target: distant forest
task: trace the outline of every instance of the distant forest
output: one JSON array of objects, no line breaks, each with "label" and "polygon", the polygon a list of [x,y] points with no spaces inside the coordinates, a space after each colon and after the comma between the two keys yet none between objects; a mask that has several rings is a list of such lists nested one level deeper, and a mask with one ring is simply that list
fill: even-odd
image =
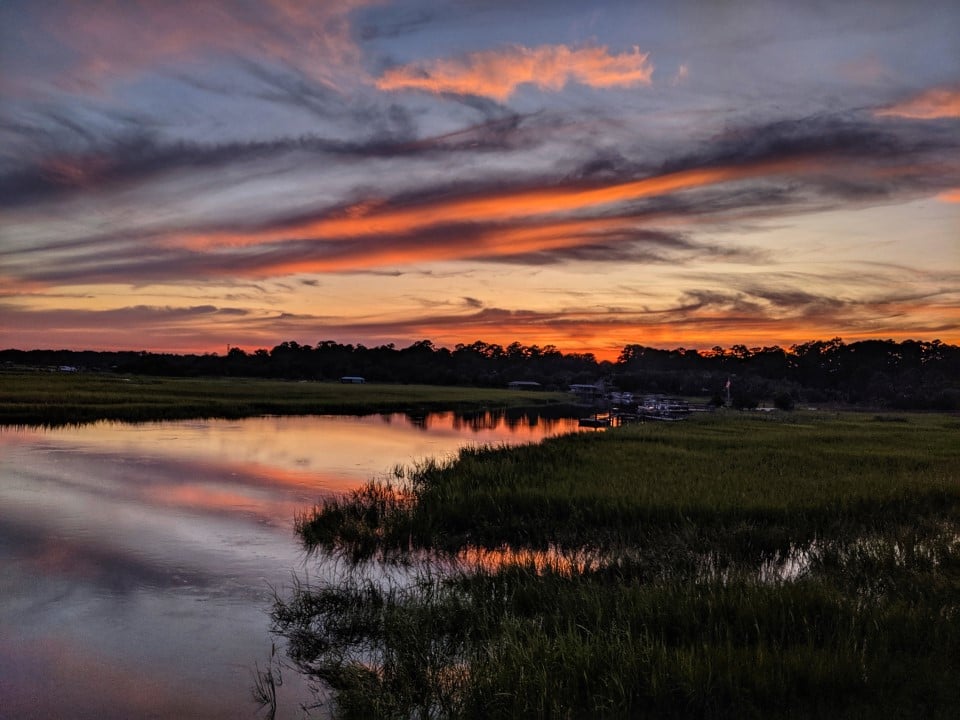
[{"label": "distant forest", "polygon": [[713,348],[707,351],[680,348],[669,350],[634,344],[625,346],[615,362],[599,361],[590,353],[562,353],[553,345],[491,344],[480,341],[447,349],[424,339],[402,349],[390,344],[370,348],[327,340],[312,346],[290,341],[250,353],[234,347],[227,354],[181,355],[144,352],[110,352],[51,350],[0,350],[0,364],[7,367],[27,367],[169,376],[220,376],[336,380],[343,376],[362,376],[369,382],[406,383],[497,387],[513,381],[534,381],[547,390],[566,390],[570,384],[602,382],[621,391],[707,397],[718,403],[724,402],[726,383],[729,378],[732,404],[741,408],[769,402],[785,408],[801,404],[851,404],[882,408],[960,411],[960,347],[939,342],[870,340],[846,343],[838,338],[790,346]]}]

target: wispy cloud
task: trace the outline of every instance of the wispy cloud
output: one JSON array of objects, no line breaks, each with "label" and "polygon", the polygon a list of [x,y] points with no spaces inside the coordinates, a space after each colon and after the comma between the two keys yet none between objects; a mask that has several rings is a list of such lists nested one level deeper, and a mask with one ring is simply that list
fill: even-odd
[{"label": "wispy cloud", "polygon": [[493,50],[474,52],[460,58],[441,59],[399,66],[387,70],[375,83],[380,90],[419,90],[435,93],[484,96],[502,102],[510,98],[520,85],[530,84],[549,91],[560,91],[570,80],[598,88],[650,85],[654,68],[647,53],[642,53],[637,47],[630,52],[611,54],[606,47],[594,46],[571,48],[564,45],[545,45],[532,48],[515,45]]},{"label": "wispy cloud", "polygon": [[[262,141],[226,142],[168,141],[146,128],[133,128],[118,134],[86,131],[81,150],[62,149],[76,144],[73,137],[61,138],[54,136],[46,138],[44,152],[31,154],[0,174],[0,207],[12,207],[55,199],[82,191],[93,192],[157,179],[172,171],[212,171],[235,177],[238,169],[246,169],[245,178],[256,172],[274,172],[289,165],[291,159],[317,164],[334,161],[340,163],[405,157],[419,162],[446,155],[515,151],[538,146],[550,130],[527,125],[523,116],[508,112],[502,117],[433,136],[414,138],[396,134],[390,127],[359,140],[347,140],[316,135],[281,137]],[[376,128],[372,112],[366,119]]]},{"label": "wispy cloud", "polygon": [[172,69],[187,63],[234,55],[256,55],[297,68],[316,81],[332,87],[338,86],[345,67],[356,66],[361,57],[348,20],[349,12],[369,2],[357,0],[329,3],[300,3],[284,0],[244,3],[216,0],[198,3],[187,0],[170,0],[163,2],[124,3],[122,11],[107,3],[72,3],[33,7],[21,22],[35,21],[58,41],[38,49],[27,44],[9,49],[17,66],[32,64],[46,75],[41,79],[51,86],[78,94],[105,93],[113,82],[160,69]]},{"label": "wispy cloud", "polygon": [[676,72],[670,81],[670,84],[675,86],[679,85],[687,80],[690,73],[688,64],[680,64]]},{"label": "wispy cloud", "polygon": [[[259,278],[308,273],[343,273],[444,261],[483,260],[536,266],[576,261],[666,263],[706,257],[725,257],[738,262],[763,262],[755,250],[697,240],[692,231],[714,222],[732,222],[767,213],[806,213],[854,203],[869,203],[956,187],[960,170],[938,159],[957,142],[946,135],[882,132],[870,123],[811,118],[805,123],[778,123],[732,130],[699,150],[666,162],[664,171],[650,173],[632,162],[608,163],[603,173],[576,170],[560,182],[549,176],[515,179],[493,174],[488,180],[414,185],[393,194],[367,190],[352,201],[309,210],[252,205],[240,216],[166,221],[166,225],[133,225],[6,250],[8,272],[23,281],[50,283],[119,282],[137,283],[190,278]],[[143,183],[147,198],[149,185],[174,170],[210,170],[212,183],[222,174],[230,177],[235,166],[268,172],[286,157],[311,160],[331,157],[361,163],[377,157],[414,164],[438,152],[465,155],[486,152],[460,142],[477,136],[503,148],[515,145],[517,125],[511,120],[506,126],[486,124],[411,145],[376,141],[345,145],[314,138],[259,143],[211,145],[116,144],[94,163],[73,157],[55,177],[45,168],[0,178],[0,186],[10,189],[8,204],[69,192],[93,192]],[[585,169],[608,157],[602,150],[582,159]],[[53,252],[62,262],[35,262]]]}]

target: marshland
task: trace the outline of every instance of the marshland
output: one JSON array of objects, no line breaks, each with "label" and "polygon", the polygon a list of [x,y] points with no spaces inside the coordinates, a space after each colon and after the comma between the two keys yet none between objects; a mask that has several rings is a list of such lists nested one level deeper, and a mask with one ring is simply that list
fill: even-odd
[{"label": "marshland", "polygon": [[0,649],[18,692],[7,698],[18,711],[71,710],[77,717],[190,711],[231,718],[263,704],[263,716],[378,717],[955,717],[960,707],[955,679],[960,655],[960,420],[947,414],[796,410],[761,414],[722,409],[675,423],[647,423],[577,433],[575,417],[563,420],[562,394],[440,387],[30,372],[4,372],[0,403],[4,511],[0,524],[6,556],[4,627],[15,628]]},{"label": "marshland", "polygon": [[275,633],[288,641],[290,663],[333,691],[326,706],[338,717],[955,717],[960,709],[960,475],[960,423],[951,416],[790,413],[763,416],[723,412],[681,423],[640,425],[548,439],[535,446],[462,449],[454,460],[421,463],[327,501],[299,517],[296,530],[316,558],[338,558],[344,571],[326,582],[300,583],[277,596],[272,614]]}]

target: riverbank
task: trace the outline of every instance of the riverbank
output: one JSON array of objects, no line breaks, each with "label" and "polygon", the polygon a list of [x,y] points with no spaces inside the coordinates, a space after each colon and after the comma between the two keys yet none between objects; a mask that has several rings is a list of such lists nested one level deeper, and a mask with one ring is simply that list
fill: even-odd
[{"label": "riverbank", "polygon": [[[643,425],[552,439],[534,447],[464,450],[452,464],[429,463],[403,477],[375,482],[300,519],[298,528],[308,548],[343,555],[362,570],[366,559],[386,556],[404,563],[434,557],[413,585],[372,586],[361,571],[313,588],[298,587],[274,607],[275,630],[289,641],[292,661],[334,688],[343,717],[409,716],[431,707],[444,717],[894,717],[955,717],[960,711],[955,659],[960,656],[960,421],[947,415],[784,414],[777,416],[719,413],[683,423]],[[460,572],[437,572],[456,556]]]},{"label": "riverbank", "polygon": [[565,394],[478,388],[417,385],[358,384],[286,381],[243,378],[178,378],[100,374],[23,371],[0,373],[0,425],[58,425],[102,420],[145,421],[204,418],[237,418],[261,415],[360,414],[391,412],[421,412],[512,407],[533,407],[559,403],[570,400]]}]

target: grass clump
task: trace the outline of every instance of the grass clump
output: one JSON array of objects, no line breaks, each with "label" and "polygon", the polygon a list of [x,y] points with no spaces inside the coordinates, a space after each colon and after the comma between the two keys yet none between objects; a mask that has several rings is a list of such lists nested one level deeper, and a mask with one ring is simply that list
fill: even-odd
[{"label": "grass clump", "polygon": [[[318,588],[297,587],[291,599],[278,598],[274,611],[275,630],[289,641],[291,656],[302,670],[328,683],[335,697],[334,714],[345,717],[631,717],[676,718],[955,717],[960,711],[960,688],[955,681],[960,655],[960,481],[955,428],[942,416],[910,416],[906,422],[876,422],[869,416],[824,417],[800,414],[785,421],[726,415],[679,424],[650,425],[558,438],[522,448],[471,448],[449,463],[429,463],[321,506],[297,523],[306,545],[314,550],[346,554],[364,573]],[[368,560],[432,560],[406,582],[370,582]]]}]

